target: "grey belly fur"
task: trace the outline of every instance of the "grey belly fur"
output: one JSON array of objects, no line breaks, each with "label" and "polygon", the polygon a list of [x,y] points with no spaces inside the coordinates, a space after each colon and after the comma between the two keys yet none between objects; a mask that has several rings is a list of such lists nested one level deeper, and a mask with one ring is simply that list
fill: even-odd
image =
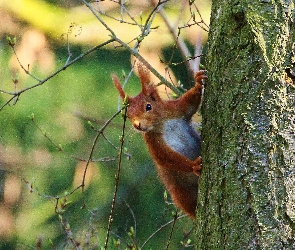
[{"label": "grey belly fur", "polygon": [[180,119],[175,119],[171,120],[166,120],[164,129],[165,133],[164,133],[163,137],[166,143],[175,151],[185,156],[191,160],[195,160],[199,155],[200,157],[201,141],[200,136],[192,126],[191,122]]}]

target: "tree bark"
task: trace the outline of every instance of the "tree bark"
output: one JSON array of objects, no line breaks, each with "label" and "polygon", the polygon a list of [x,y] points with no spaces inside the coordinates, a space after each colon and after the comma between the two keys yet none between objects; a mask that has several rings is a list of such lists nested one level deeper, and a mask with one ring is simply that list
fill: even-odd
[{"label": "tree bark", "polygon": [[197,236],[196,249],[295,249],[295,79],[295,17],[294,2],[290,1],[247,0],[227,1],[217,0],[213,2],[206,63],[209,79],[206,83],[202,111],[202,147],[203,169],[200,181],[196,225]]}]

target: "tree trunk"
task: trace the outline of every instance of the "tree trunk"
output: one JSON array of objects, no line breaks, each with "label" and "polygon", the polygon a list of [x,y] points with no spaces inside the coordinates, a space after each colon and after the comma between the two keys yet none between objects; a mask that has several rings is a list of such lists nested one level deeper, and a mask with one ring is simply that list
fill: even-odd
[{"label": "tree trunk", "polygon": [[295,18],[294,1],[256,1],[225,1],[217,0],[213,1],[207,58],[207,67],[209,79],[206,83],[203,105],[202,146],[203,169],[200,181],[197,215],[197,236],[196,249],[295,249],[295,79]]}]

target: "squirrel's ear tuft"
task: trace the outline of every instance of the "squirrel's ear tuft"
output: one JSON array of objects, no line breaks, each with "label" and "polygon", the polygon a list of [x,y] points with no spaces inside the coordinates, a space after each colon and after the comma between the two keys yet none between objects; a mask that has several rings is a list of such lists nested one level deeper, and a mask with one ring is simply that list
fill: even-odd
[{"label": "squirrel's ear tuft", "polygon": [[146,96],[150,98],[154,101],[156,101],[161,100],[161,99],[158,93],[156,86],[152,84],[149,84],[145,86],[145,90],[143,87],[142,92],[142,93]]},{"label": "squirrel's ear tuft", "polygon": [[137,66],[139,76],[142,87],[142,93],[146,96],[148,96],[156,100],[160,99],[156,88],[154,84],[152,82],[151,84],[150,71],[145,65],[141,64],[143,63],[138,63]]},{"label": "squirrel's ear tuft", "polygon": [[122,99],[123,100],[125,99],[126,95],[117,76],[114,74],[111,75],[115,88],[116,87],[119,92],[120,96]]},{"label": "squirrel's ear tuft", "polygon": [[150,73],[149,69],[142,64],[143,63],[138,63],[137,66],[139,76],[142,87],[142,93],[147,96],[148,96],[151,88],[150,79]]}]

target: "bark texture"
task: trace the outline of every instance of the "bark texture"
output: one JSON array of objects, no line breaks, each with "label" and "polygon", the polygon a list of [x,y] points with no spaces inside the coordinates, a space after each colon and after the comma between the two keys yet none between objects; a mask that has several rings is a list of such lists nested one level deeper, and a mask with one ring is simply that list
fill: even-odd
[{"label": "bark texture", "polygon": [[207,67],[209,79],[206,84],[202,111],[203,115],[202,134],[202,148],[203,168],[200,182],[196,226],[197,241],[195,249],[295,249],[295,87],[295,17],[294,2],[280,0],[229,1],[215,0],[212,7],[207,58]]}]

